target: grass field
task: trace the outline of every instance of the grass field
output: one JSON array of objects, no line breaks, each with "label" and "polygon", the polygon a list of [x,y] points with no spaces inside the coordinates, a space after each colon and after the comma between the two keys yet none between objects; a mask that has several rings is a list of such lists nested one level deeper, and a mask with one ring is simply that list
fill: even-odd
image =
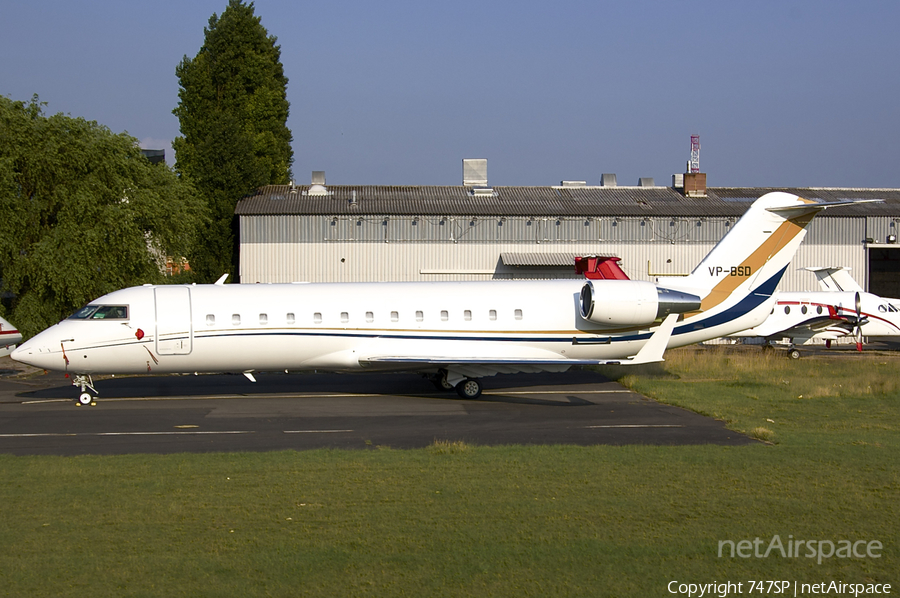
[{"label": "grass field", "polygon": [[[0,456],[0,596],[667,596],[667,583],[743,582],[746,595],[748,580],[787,580],[805,582],[891,583],[895,594],[900,587],[898,538],[900,486],[900,357],[870,354],[788,360],[777,354],[692,348],[669,352],[664,366],[606,372],[642,393],[726,420],[732,427],[768,441],[747,447],[602,447],[537,446],[477,447],[442,441],[425,450],[326,451],[192,455],[57,458]],[[880,558],[832,558],[783,557],[776,551],[766,558],[717,556],[719,542],[762,539],[764,549],[776,534],[785,546],[796,540],[881,542]]]}]

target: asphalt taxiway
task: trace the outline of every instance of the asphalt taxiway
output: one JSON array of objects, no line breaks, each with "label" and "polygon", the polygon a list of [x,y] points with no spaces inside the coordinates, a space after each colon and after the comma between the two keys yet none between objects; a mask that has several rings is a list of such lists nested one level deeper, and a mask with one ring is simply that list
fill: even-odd
[{"label": "asphalt taxiway", "polygon": [[656,403],[586,369],[559,374],[506,375],[483,379],[485,392],[479,400],[462,400],[454,393],[439,392],[426,380],[414,374],[258,374],[256,384],[239,375],[119,377],[95,381],[100,395],[95,406],[76,406],[77,389],[60,374],[16,375],[0,367],[0,419],[0,452],[14,455],[53,454],[57,455],[245,451],[330,448],[365,449],[378,447],[421,448],[437,440],[462,441],[479,445],[530,444],[616,445],[635,444],[666,445],[689,444],[744,445],[755,441],[725,428],[722,422],[679,408]]}]

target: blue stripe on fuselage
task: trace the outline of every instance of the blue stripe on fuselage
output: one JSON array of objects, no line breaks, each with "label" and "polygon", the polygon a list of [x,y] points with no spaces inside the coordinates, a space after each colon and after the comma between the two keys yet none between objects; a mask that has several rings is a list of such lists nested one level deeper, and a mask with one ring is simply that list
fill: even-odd
[{"label": "blue stripe on fuselage", "polygon": [[686,322],[675,329],[673,336],[710,328],[727,323],[745,315],[763,304],[766,300],[770,299],[787,268],[786,266],[758,287],[736,304],[720,313],[697,322]]}]

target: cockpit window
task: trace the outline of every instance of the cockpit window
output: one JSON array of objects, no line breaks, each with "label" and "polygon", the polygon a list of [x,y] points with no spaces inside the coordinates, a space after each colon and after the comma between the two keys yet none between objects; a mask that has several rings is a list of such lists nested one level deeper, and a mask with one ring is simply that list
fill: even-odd
[{"label": "cockpit window", "polygon": [[128,306],[98,305],[87,305],[74,313],[69,319],[94,320],[108,320],[110,319],[123,320],[128,320]]}]

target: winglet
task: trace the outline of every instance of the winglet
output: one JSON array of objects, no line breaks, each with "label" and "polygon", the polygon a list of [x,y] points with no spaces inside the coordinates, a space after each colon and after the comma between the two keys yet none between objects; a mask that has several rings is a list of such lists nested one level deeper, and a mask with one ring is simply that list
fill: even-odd
[{"label": "winglet", "polygon": [[622,360],[606,363],[624,365],[636,365],[660,362],[664,361],[664,354],[680,314],[674,313],[668,315],[660,326],[634,357],[626,360]]}]

